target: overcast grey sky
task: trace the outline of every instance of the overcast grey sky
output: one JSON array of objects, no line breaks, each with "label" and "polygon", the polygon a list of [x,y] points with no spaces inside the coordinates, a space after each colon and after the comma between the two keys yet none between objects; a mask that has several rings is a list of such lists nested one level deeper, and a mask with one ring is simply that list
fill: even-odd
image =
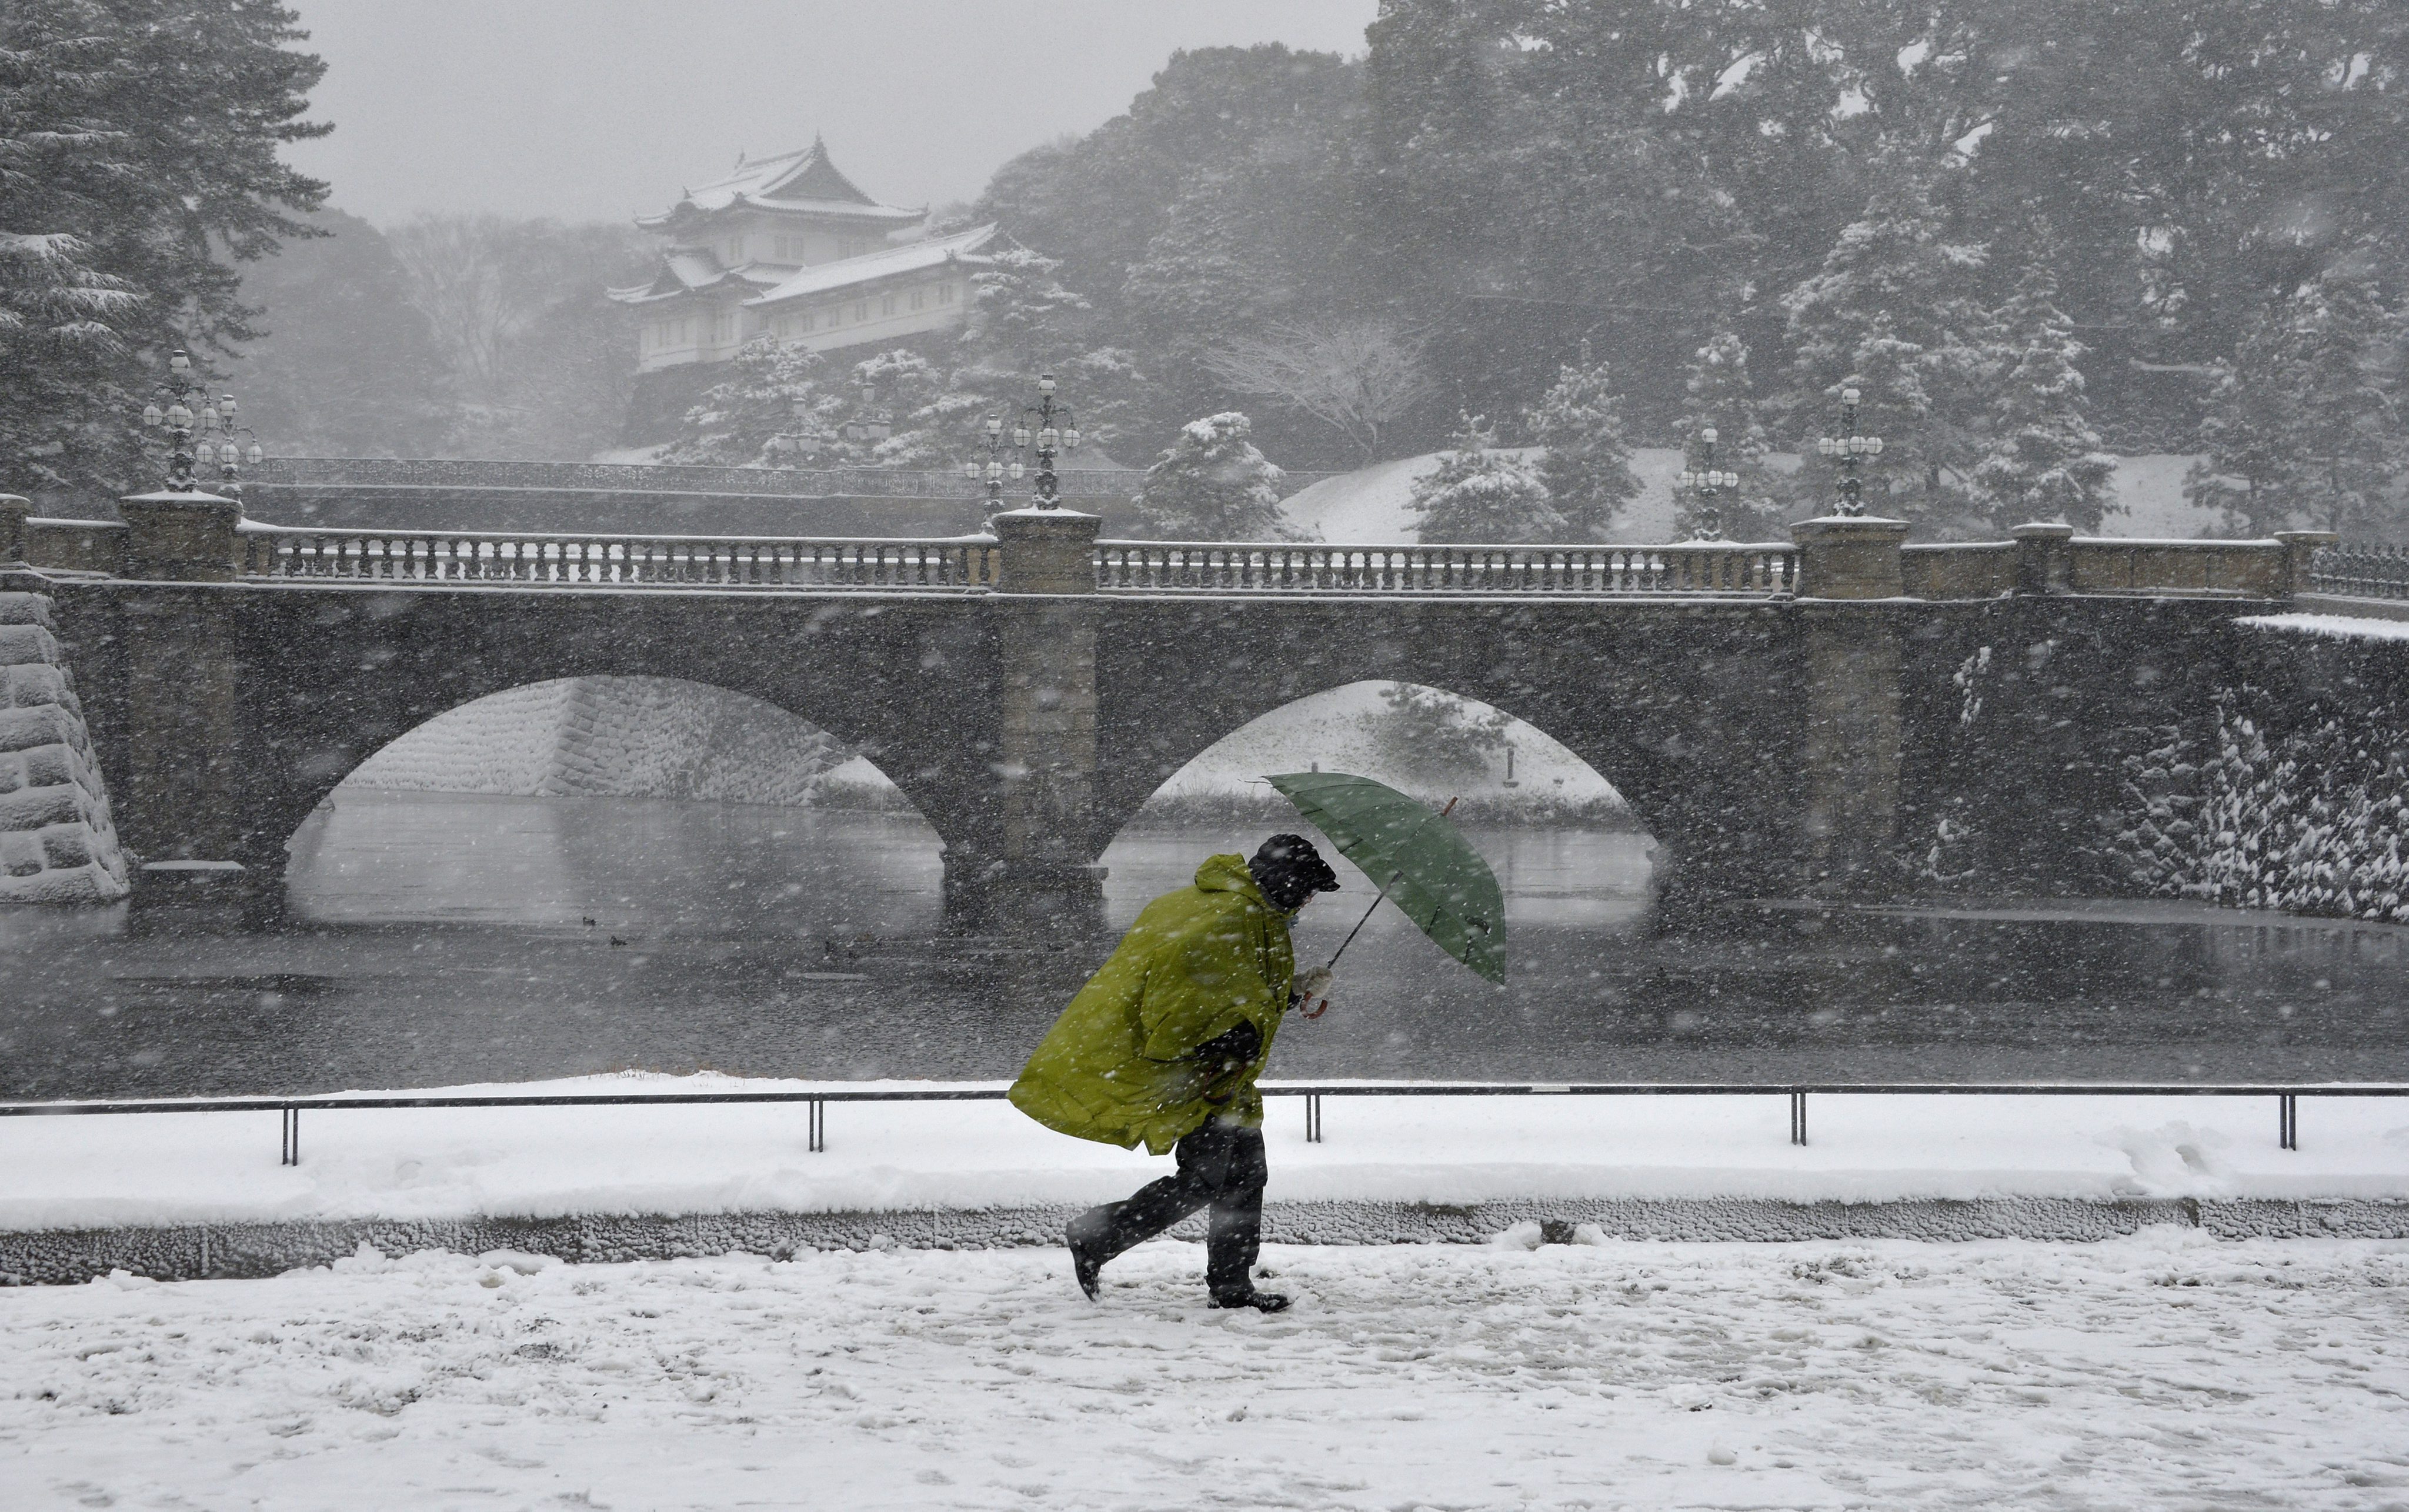
[{"label": "overcast grey sky", "polygon": [[335,134],[290,151],[296,166],[331,181],[333,205],[384,225],[422,210],[484,210],[610,221],[668,206],[682,187],[724,174],[741,149],[758,156],[805,143],[823,131],[835,162],[873,195],[902,205],[971,198],[1012,155],[1066,133],[1083,133],[1121,111],[1176,49],[1266,41],[1358,54],[1378,0],[1044,0],[1017,6],[974,0],[291,0],[329,68],[312,101]]}]

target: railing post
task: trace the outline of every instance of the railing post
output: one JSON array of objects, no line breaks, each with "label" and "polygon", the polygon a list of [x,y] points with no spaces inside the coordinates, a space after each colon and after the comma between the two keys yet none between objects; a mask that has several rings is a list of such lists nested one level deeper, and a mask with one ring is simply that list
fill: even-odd
[{"label": "railing post", "polygon": [[27,562],[27,532],[26,522],[32,511],[31,502],[23,497],[0,494],[0,571],[24,567]]},{"label": "railing post", "polygon": [[208,493],[164,491],[122,498],[119,509],[128,527],[125,558],[125,575],[139,580],[177,582],[231,582],[238,576],[241,508],[237,501]]},{"label": "railing post", "polygon": [[2017,543],[2015,593],[2020,596],[2062,596],[2073,592],[2072,552],[2073,526],[2055,523],[2030,523],[2014,526],[2011,531]]},{"label": "railing post", "polygon": [[997,592],[1015,594],[1094,594],[1097,583],[1095,546],[1101,523],[1098,516],[1067,510],[1029,508],[1001,512],[992,518],[991,526],[998,540],[1001,561]]},{"label": "railing post", "polygon": [[1909,528],[1904,522],[1868,516],[1859,517],[1828,516],[1794,523],[1790,531],[1798,547],[1799,568],[1797,597],[1830,599],[1875,599],[1903,596],[1901,550]]},{"label": "railing post", "polygon": [[2337,533],[2327,531],[2279,531],[2273,537],[2284,547],[2284,559],[2281,570],[2281,587],[2275,597],[2289,598],[2310,591],[2313,587],[2314,557],[2319,549],[2336,544],[2340,539]]}]

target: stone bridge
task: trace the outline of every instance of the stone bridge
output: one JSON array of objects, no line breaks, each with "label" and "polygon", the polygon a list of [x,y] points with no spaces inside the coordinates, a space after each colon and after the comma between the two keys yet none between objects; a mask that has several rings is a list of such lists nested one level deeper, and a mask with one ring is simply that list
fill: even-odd
[{"label": "stone bridge", "polygon": [[[527,683],[587,675],[686,678],[765,699],[860,748],[906,793],[944,841],[947,917],[963,929],[1007,930],[1097,918],[1104,845],[1161,782],[1215,741],[1291,699],[1365,679],[1413,681],[1479,699],[1544,728],[1619,787],[1661,845],[1666,901],[1677,911],[1744,897],[1881,893],[1970,784],[2027,806],[2034,820],[1995,861],[1999,891],[2068,889],[2082,869],[2085,757],[2103,739],[2211,698],[2236,614],[2268,610],[2308,589],[2318,534],[2256,541],[2128,542],[2027,526],[2011,542],[1906,547],[1903,525],[1862,518],[1801,522],[1789,543],[1642,547],[1296,546],[1098,540],[1095,518],[1067,511],[1006,512],[987,535],[923,541],[309,530],[257,525],[209,495],[155,494],[123,501],[123,525],[31,520],[22,500],[0,500],[0,587],[42,594],[77,684],[124,844],[145,863],[211,863],[268,903],[281,896],[286,841],[339,782],[374,750],[448,709]],[[1980,696],[2020,737],[1970,753],[1951,739]]]}]

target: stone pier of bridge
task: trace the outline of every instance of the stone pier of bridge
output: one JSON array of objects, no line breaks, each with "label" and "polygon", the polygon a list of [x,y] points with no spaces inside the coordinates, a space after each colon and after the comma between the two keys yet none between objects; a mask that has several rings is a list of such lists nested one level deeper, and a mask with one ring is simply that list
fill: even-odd
[{"label": "stone pier of bridge", "polygon": [[[2064,526],[2026,526],[2009,542],[1912,548],[1901,523],[1865,518],[1803,521],[1781,545],[1636,548],[1381,548],[1405,567],[1366,576],[1357,548],[1099,546],[1095,518],[1066,510],[1006,511],[986,536],[945,543],[862,542],[812,583],[734,581],[720,548],[626,537],[599,547],[598,581],[497,575],[498,549],[455,538],[346,555],[339,535],[252,526],[231,500],[160,493],[123,501],[123,523],[31,521],[22,500],[0,501],[0,586],[40,595],[72,668],[119,829],[149,888],[202,874],[277,907],[289,837],[361,759],[427,719],[477,698],[555,677],[683,677],[759,698],[818,726],[875,761],[944,840],[946,918],[966,931],[1083,934],[1101,921],[1104,847],[1161,782],[1220,737],[1295,698],[1364,680],[1409,681],[1481,700],[1546,730],[1617,786],[1658,842],[1663,899],[1675,916],[1749,899],[1879,896],[1911,880],[1915,857],[1975,788],[2036,821],[1985,853],[2002,891],[2081,890],[2087,881],[2085,811],[2111,806],[2119,733],[2189,718],[2213,699],[2234,615],[2276,606],[2307,585],[2309,554],[2330,538],[2138,545],[2076,540]],[[1182,551],[1212,570],[1118,579],[1104,559],[1162,565]],[[858,581],[909,545],[915,578]],[[555,562],[567,538],[541,538],[524,561]],[[1666,587],[1670,561],[1709,587]],[[638,581],[629,561],[685,563]]]}]

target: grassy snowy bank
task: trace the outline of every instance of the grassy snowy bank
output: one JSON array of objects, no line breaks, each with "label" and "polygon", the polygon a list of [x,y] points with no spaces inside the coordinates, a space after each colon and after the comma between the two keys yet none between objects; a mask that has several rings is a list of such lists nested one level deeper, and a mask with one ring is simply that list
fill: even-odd
[{"label": "grassy snowy bank", "polygon": [[293,1509],[479,1506],[742,1507],[1885,1508],[2249,1507],[2387,1508],[2409,1483],[2409,1254],[2397,1243],[2221,1242],[2163,1230],[2100,1245],[1615,1245],[1521,1249],[1268,1247],[1263,1260],[1298,1305],[1277,1318],[1204,1310],[1195,1246],[1157,1243],[1116,1262],[1101,1306],[1079,1300],[1056,1252],[892,1252],[565,1267],[514,1255],[371,1257],[268,1281],[98,1284],[0,1293],[0,1503],[15,1512],[118,1505]]},{"label": "grassy snowy bank", "polygon": [[[790,1104],[387,1110],[303,1114],[303,1163],[280,1167],[275,1112],[0,1118],[0,1231],[339,1220],[597,1215],[912,1212],[1082,1204],[1119,1198],[1167,1162],[1047,1132],[1002,1102],[829,1104],[826,1153],[808,1151],[803,1107]],[[2273,1099],[1814,1096],[1810,1145],[1788,1145],[1785,1099],[1767,1094],[1740,1097],[1325,1098],[1325,1143],[1305,1144],[1300,1099],[1271,1102],[1272,1202],[1465,1205],[1507,1201],[1725,1198],[1855,1202],[2008,1198],[2409,1199],[2409,1099],[2303,1098],[2301,1149],[2278,1149]],[[441,1090],[488,1094],[808,1089],[806,1082],[632,1074]]]}]

